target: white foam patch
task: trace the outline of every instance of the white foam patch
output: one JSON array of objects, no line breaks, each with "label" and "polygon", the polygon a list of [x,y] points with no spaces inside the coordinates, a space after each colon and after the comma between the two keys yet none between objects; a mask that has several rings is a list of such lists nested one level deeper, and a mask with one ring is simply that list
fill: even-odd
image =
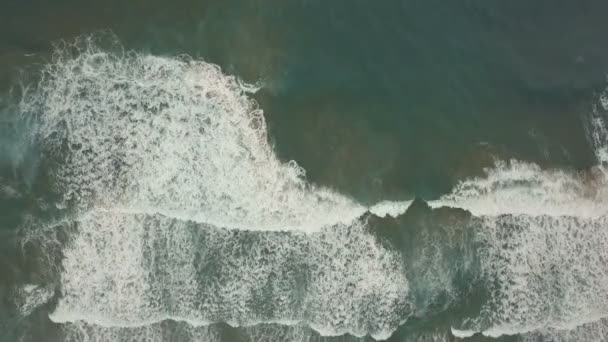
[{"label": "white foam patch", "polygon": [[[70,342],[104,342],[108,341],[123,342],[137,341],[141,342],[215,342],[227,341],[258,342],[330,342],[334,341],[345,342],[359,342],[370,341],[369,337],[357,337],[345,335],[338,337],[320,336],[309,328],[301,325],[288,326],[275,324],[262,324],[254,326],[241,328],[234,330],[227,334],[224,328],[217,325],[194,327],[178,323],[166,322],[143,327],[120,328],[116,327],[101,327],[82,322],[76,322],[68,325],[63,337],[63,341]],[[427,342],[448,342],[454,339],[443,329],[430,330],[410,333],[404,338],[408,341]]]},{"label": "white foam patch", "polygon": [[[257,104],[245,94],[256,90],[221,72],[218,66],[185,58],[164,58],[134,53],[117,54],[105,52],[88,43],[57,52],[52,63],[46,66],[38,86],[24,97],[20,108],[27,119],[36,122],[34,137],[47,153],[61,159],[56,167],[53,184],[74,211],[73,225],[78,229],[63,252],[60,299],[50,318],[70,329],[84,322],[87,340],[98,340],[87,331],[99,329],[100,334],[121,341],[120,331],[134,329],[138,340],[152,340],[164,320],[183,322],[194,328],[222,321],[237,327],[272,322],[288,325],[303,323],[324,335],[354,334],[388,338],[409,313],[408,284],[399,255],[380,246],[359,218],[369,209],[331,190],[306,183],[303,169],[294,162],[281,163],[268,143],[265,119]],[[399,211],[382,209],[388,214]]]},{"label": "white foam patch", "polygon": [[606,288],[608,281],[608,216],[597,219],[587,219],[572,217],[530,216],[520,215],[495,218],[485,218],[479,233],[482,246],[480,258],[483,276],[488,280],[486,284],[491,295],[478,321],[478,330],[489,336],[520,333],[549,327],[559,329],[570,329],[608,314],[608,292]]},{"label": "white foam patch", "polygon": [[483,307],[480,316],[465,324],[462,330],[477,331],[492,337],[542,331],[559,331],[564,334],[608,315],[608,205],[608,179],[604,163],[603,151],[608,150],[608,134],[603,116],[595,110],[590,120],[590,139],[600,165],[584,173],[574,173],[556,170],[544,170],[534,164],[515,161],[497,163],[494,168],[486,170],[486,176],[463,181],[449,194],[429,203],[432,207],[449,206],[466,209],[481,219],[476,231],[482,277],[486,280],[489,298]]},{"label": "white foam patch", "polygon": [[462,330],[454,329],[452,326],[451,331],[452,335],[457,338],[462,339],[471,337],[477,333],[477,331],[473,330]]},{"label": "white foam patch", "polygon": [[587,323],[572,329],[544,329],[523,335],[521,340],[525,342],[544,341],[561,342],[597,341],[605,341],[608,336],[608,319],[604,318],[596,321]]},{"label": "white foam patch", "polygon": [[70,323],[62,339],[67,342],[80,342],[84,341],[91,342],[121,341],[164,342],[215,342],[226,341],[259,342],[275,342],[279,341],[300,342],[328,342],[332,341],[349,342],[367,341],[369,338],[360,338],[349,336],[342,336],[338,339],[330,337],[320,336],[309,328],[301,325],[288,326],[273,324],[263,324],[234,330],[226,334],[226,328],[216,325],[200,327],[194,327],[178,323],[168,322],[155,324],[150,326],[130,328],[100,327],[81,322]]},{"label": "white foam patch", "polygon": [[371,213],[379,217],[385,217],[389,216],[393,217],[397,217],[405,213],[413,201],[382,201],[370,207],[369,210]]},{"label": "white foam patch", "polygon": [[216,65],[184,58],[166,58],[130,53],[119,55],[106,52],[89,45],[75,56],[59,51],[54,61],[46,67],[36,91],[25,97],[21,107],[25,114],[40,119],[35,138],[42,140],[47,149],[61,149],[65,159],[55,174],[55,181],[68,200],[73,200],[82,207],[120,208],[126,212],[153,213],[225,227],[255,230],[275,230],[296,229],[311,231],[336,223],[348,223],[362,214],[365,208],[330,190],[313,186],[305,182],[303,169],[293,161],[284,164],[276,158],[267,140],[266,124],[261,110],[244,92],[242,83],[233,77],[224,75]]},{"label": "white foam patch", "polygon": [[604,170],[608,163],[608,129],[606,113],[608,113],[608,90],[600,96],[599,103],[599,107],[596,106],[590,114],[589,122],[590,126],[588,136],[595,151],[596,157],[600,165]]},{"label": "white foam patch", "polygon": [[608,173],[604,165],[608,160],[608,132],[606,114],[608,110],[608,98],[605,94],[600,97],[600,106],[593,109],[588,118],[588,135],[599,165],[584,173],[576,173],[557,170],[543,170],[537,164],[512,160],[508,162],[497,162],[495,167],[487,169],[485,176],[459,182],[451,193],[443,196],[439,200],[428,202],[432,207],[449,206],[465,209],[478,216],[495,216],[509,214],[517,215],[521,214],[533,216],[547,215],[554,216],[569,216],[595,218],[608,214]]},{"label": "white foam patch", "polygon": [[417,332],[412,332],[408,334],[404,337],[402,341],[428,342],[451,342],[455,340],[450,336],[449,331],[444,328],[438,328],[433,330],[425,330]]},{"label": "white foam patch", "polygon": [[3,180],[4,179],[0,178],[0,193],[1,195],[11,199],[17,199],[21,197],[21,194],[13,187],[9,185],[3,184]]},{"label": "white foam patch", "polygon": [[183,321],[193,326],[207,325],[213,322],[226,322],[233,326],[245,326],[271,322],[286,324],[304,323],[324,335],[332,336],[348,333],[358,336],[369,334],[379,339],[388,338],[410,311],[407,280],[399,255],[380,247],[373,236],[367,232],[364,222],[336,226],[311,234],[276,232],[242,232],[226,230],[159,216],[133,215],[114,212],[91,212],[78,220],[79,234],[64,252],[61,299],[56,310],[50,317],[55,322],[85,321],[102,327],[134,327],[145,326],[168,320]]},{"label": "white foam patch", "polygon": [[53,296],[54,292],[51,288],[38,286],[33,284],[27,284],[15,290],[14,298],[18,311],[21,316],[25,317],[31,314],[38,307],[47,303]]},{"label": "white foam patch", "polygon": [[498,162],[494,168],[486,170],[486,176],[467,180],[460,182],[450,194],[443,196],[438,200],[428,202],[431,207],[449,206],[465,209],[477,216],[495,216],[508,214],[538,216],[542,215],[559,216],[571,216],[591,218],[596,218],[608,213],[608,179],[604,173],[596,169],[586,174],[574,174],[558,170],[544,170],[535,164],[513,160],[509,162]]},{"label": "white foam patch", "polygon": [[[358,218],[367,210],[379,216],[403,214],[409,203],[382,202],[368,209],[331,190],[314,186],[304,181],[304,171],[294,162],[280,163],[268,143],[263,113],[245,93],[252,90],[208,63],[181,58],[163,58],[131,53],[120,55],[108,53],[89,45],[74,56],[59,52],[53,63],[47,66],[39,86],[21,103],[24,114],[39,121],[36,137],[50,152],[64,157],[55,174],[56,187],[79,209],[74,219],[78,232],[64,252],[61,299],[51,318],[69,328],[83,325],[87,336],[111,336],[97,340],[131,340],[120,333],[133,330],[139,340],[163,340],[162,321],[175,320],[200,328],[219,321],[238,327],[269,322],[291,325],[306,324],[324,335],[369,334],[378,339],[388,338],[411,312],[408,285],[399,255],[378,245]],[[496,165],[486,176],[461,182],[452,193],[429,203],[432,207],[451,206],[469,210],[483,222],[478,232],[483,276],[488,280],[490,297],[479,316],[464,328],[495,336],[550,328],[567,329],[607,315],[608,252],[608,186],[603,166],[585,175],[544,169],[533,164],[513,161]],[[603,163],[605,131],[602,120],[595,120],[592,137],[599,161]],[[89,334],[90,328],[102,335]]]},{"label": "white foam patch", "polygon": [[62,341],[69,342],[105,342],[109,341],[116,342],[184,342],[182,341],[218,342],[222,341],[221,335],[219,330],[212,327],[187,327],[179,326],[170,328],[162,324],[155,324],[146,326],[131,328],[109,327],[101,327],[83,322],[75,322],[65,326]]},{"label": "white foam patch", "polygon": [[[507,214],[495,216],[483,216],[477,219],[476,235],[477,257],[480,262],[480,278],[484,279],[488,297],[479,315],[454,331],[454,335],[462,331],[479,332],[490,337],[531,333],[536,334],[546,331],[555,332],[559,335],[570,336],[568,331],[575,331],[581,326],[608,316],[608,261],[608,215],[596,218],[569,216]],[[580,334],[588,334],[584,328]]]}]

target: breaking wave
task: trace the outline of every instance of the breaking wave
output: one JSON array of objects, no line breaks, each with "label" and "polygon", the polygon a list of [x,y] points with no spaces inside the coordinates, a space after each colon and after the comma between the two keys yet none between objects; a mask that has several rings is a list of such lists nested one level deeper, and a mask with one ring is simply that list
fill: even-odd
[{"label": "breaking wave", "polygon": [[[428,312],[415,301],[420,291],[432,298],[452,285],[456,272],[448,272],[450,259],[426,233],[421,249],[424,256],[413,267],[404,258],[405,252],[380,243],[369,217],[403,217],[411,202],[381,202],[369,208],[335,191],[306,182],[304,170],[294,162],[280,162],[269,143],[264,115],[248,92],[252,89],[212,64],[185,57],[160,57],[98,48],[92,38],[82,38],[75,44],[60,47],[36,86],[27,91],[20,106],[24,118],[32,123],[32,140],[56,161],[52,166],[53,189],[62,197],[58,207],[70,212],[63,226],[75,227],[62,251],[59,299],[50,319],[63,326],[67,340],[219,340],[216,323],[239,327],[278,325],[277,334],[287,333],[280,327],[289,325],[292,340],[310,340],[309,327],[322,336],[349,335],[386,339],[412,315]],[[479,311],[454,326],[453,333],[462,337],[479,332],[487,336],[550,334],[565,336],[586,333],[585,325],[603,333],[602,319],[608,315],[608,221],[607,134],[602,108],[591,115],[589,134],[599,165],[586,173],[544,169],[535,164],[517,161],[499,162],[482,177],[461,181],[452,192],[428,203],[432,208],[451,207],[464,209],[474,216],[465,224],[473,241],[448,241],[468,248],[478,264],[474,278],[482,280],[486,295]],[[22,309],[26,314],[51,297],[51,290],[23,289],[36,295]],[[411,285],[420,279],[434,284]]]},{"label": "breaking wave", "polygon": [[[235,77],[224,75],[217,66],[185,57],[175,58],[157,57],[130,52],[111,52],[100,49],[88,38],[58,50],[52,62],[45,67],[37,87],[25,96],[20,108],[26,117],[35,121],[33,139],[58,160],[53,173],[54,186],[73,213],[69,222],[78,229],[63,252],[60,300],[50,319],[59,323],[84,321],[99,327],[142,327],[168,320],[186,322],[195,327],[223,321],[237,327],[263,323],[306,324],[325,335],[354,334],[387,338],[403,321],[409,311],[407,281],[398,254],[377,244],[361,216],[369,209],[346,197],[306,182],[303,169],[294,162],[282,163],[269,146],[263,113]],[[399,204],[383,203],[371,208],[385,215],[399,211]]]},{"label": "breaking wave", "polygon": [[[459,331],[468,333],[481,332],[487,336],[496,337],[504,335],[544,336],[549,339],[561,340],[571,330],[584,337],[589,325],[592,335],[598,328],[598,322],[608,316],[608,220],[608,174],[605,169],[608,134],[605,123],[608,106],[602,95],[600,107],[594,108],[589,121],[591,142],[597,157],[598,165],[585,172],[569,172],[557,170],[544,170],[534,164],[515,161],[500,162],[483,177],[463,181],[449,194],[429,204],[434,207],[449,206],[468,210],[480,219],[476,234],[479,245],[478,257],[481,263],[480,273],[490,294],[478,317],[471,318]],[[545,336],[542,331],[552,332]]]},{"label": "breaking wave", "polygon": [[35,138],[62,158],[53,177],[66,201],[71,201],[81,208],[120,210],[126,213],[158,214],[217,226],[253,230],[294,230],[313,231],[327,225],[350,222],[360,216],[365,209],[351,200],[328,189],[313,186],[304,180],[304,170],[294,162],[282,163],[276,158],[267,140],[266,124],[262,112],[243,90],[242,84],[234,77],[224,75],[216,65],[184,58],[158,57],[131,52],[119,53],[105,52],[88,42],[75,53],[68,53],[73,46],[65,47],[57,52],[52,63],[46,66],[36,90],[24,99],[21,108],[29,116],[38,118]]}]

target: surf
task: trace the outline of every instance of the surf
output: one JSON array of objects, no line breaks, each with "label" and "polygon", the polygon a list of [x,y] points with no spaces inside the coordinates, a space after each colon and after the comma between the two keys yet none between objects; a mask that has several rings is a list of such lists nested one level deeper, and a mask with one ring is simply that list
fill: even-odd
[{"label": "surf", "polygon": [[[58,206],[68,208],[68,224],[78,227],[63,251],[60,280],[61,292],[56,309],[49,316],[53,322],[68,324],[83,321],[102,327],[140,327],[168,320],[188,322],[195,326],[223,322],[240,327],[272,322],[301,322],[328,336],[351,334],[386,338],[404,321],[400,313],[409,311],[407,279],[396,254],[377,244],[361,217],[369,208],[329,189],[307,183],[304,170],[294,161],[282,162],[276,157],[269,142],[263,112],[249,96],[252,88],[212,64],[185,57],[160,57],[126,51],[110,52],[98,47],[91,36],[57,49],[52,62],[43,68],[39,83],[24,96],[20,106],[23,116],[34,122],[31,140],[44,147],[44,152],[59,159],[53,170],[54,189],[62,196]],[[373,208],[386,214],[399,213],[399,204],[382,204]]]},{"label": "surf", "polygon": [[[45,154],[58,160],[52,167],[53,188],[61,198],[55,205],[67,213],[62,226],[74,227],[62,249],[59,299],[49,318],[77,336],[83,333],[94,339],[116,331],[162,335],[162,321],[184,322],[194,330],[221,322],[241,327],[269,324],[309,326],[323,336],[354,335],[386,339],[413,315],[425,315],[427,307],[416,307],[411,281],[415,278],[399,250],[382,244],[376,237],[369,218],[404,218],[412,201],[385,201],[367,206],[333,190],[307,182],[305,170],[294,161],[280,161],[269,142],[264,113],[250,95],[254,88],[209,63],[184,56],[153,56],[137,52],[99,48],[92,36],[59,46],[51,62],[42,68],[40,82],[28,88],[18,108],[32,128],[30,138]],[[572,327],[586,323],[576,317],[604,317],[608,308],[602,287],[608,279],[605,263],[607,213],[604,115],[595,111],[590,122],[590,140],[598,158],[598,166],[586,173],[544,169],[526,161],[500,161],[482,177],[463,180],[448,194],[427,202],[431,208],[457,207],[474,215],[468,228],[475,240],[462,242],[475,247],[475,256],[480,263],[478,274],[491,294],[478,313],[453,329],[456,334],[467,335],[476,332],[496,336]],[[430,291],[444,292],[452,280],[441,263],[444,256],[439,250],[424,260],[433,266],[423,275],[436,282],[427,286]],[[439,246],[433,241],[427,243],[424,251],[432,251]],[[38,306],[44,300],[32,300]]]}]

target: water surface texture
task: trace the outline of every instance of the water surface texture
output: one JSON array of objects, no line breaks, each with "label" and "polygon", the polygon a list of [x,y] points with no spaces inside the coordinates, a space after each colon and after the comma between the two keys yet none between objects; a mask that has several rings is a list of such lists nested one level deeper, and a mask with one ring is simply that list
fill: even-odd
[{"label": "water surface texture", "polygon": [[601,1],[278,1],[274,0],[92,1],[0,0],[0,341],[136,341],[209,342],[270,341],[608,341],[608,46],[603,42],[608,34],[608,3]]}]

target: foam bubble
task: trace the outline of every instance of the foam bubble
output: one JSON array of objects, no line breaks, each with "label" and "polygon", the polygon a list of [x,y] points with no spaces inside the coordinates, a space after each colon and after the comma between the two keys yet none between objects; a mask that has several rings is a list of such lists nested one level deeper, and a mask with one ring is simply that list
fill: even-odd
[{"label": "foam bubble", "polygon": [[410,312],[407,280],[399,256],[381,247],[366,230],[365,222],[333,227],[311,234],[276,232],[237,232],[159,216],[133,215],[114,212],[91,212],[78,220],[79,234],[64,252],[62,282],[62,297],[51,319],[56,322],[70,322],[82,320],[104,327],[134,327],[150,325],[167,320],[183,321],[195,326],[206,325],[212,322],[226,322],[233,326],[245,326],[271,322],[286,324],[305,323],[323,335],[333,336],[348,333],[358,336],[369,334],[377,338],[388,338]]},{"label": "foam bubble", "polygon": [[185,324],[173,322],[165,322],[143,327],[120,328],[116,327],[99,327],[83,322],[69,323],[64,332],[63,340],[67,342],[77,342],[88,341],[93,342],[118,341],[175,342],[194,341],[215,342],[228,341],[232,342],[236,340],[244,342],[275,342],[279,341],[300,342],[329,342],[333,341],[348,342],[367,341],[368,339],[345,335],[338,338],[320,336],[309,328],[299,325],[287,326],[275,324],[262,324],[250,327],[234,328],[218,325],[195,327]]},{"label": "foam bubble", "polygon": [[347,223],[358,217],[366,209],[351,200],[328,189],[316,187],[304,181],[304,170],[293,161],[285,164],[277,159],[267,141],[266,125],[262,111],[244,92],[242,83],[234,77],[224,75],[216,65],[184,58],[167,58],[138,54],[133,52],[118,54],[102,51],[89,43],[75,55],[60,50],[52,63],[46,66],[37,89],[24,98],[21,107],[26,116],[39,118],[35,135],[49,152],[59,153],[63,159],[54,175],[57,187],[67,199],[82,207],[121,208],[124,212],[159,214],[220,226],[256,230],[300,229],[310,232],[335,223]]},{"label": "foam bubble", "polygon": [[[300,342],[358,342],[369,341],[369,338],[344,335],[337,337],[321,336],[309,328],[301,325],[260,324],[248,327],[234,328],[218,324],[207,326],[195,327],[177,322],[169,321],[142,327],[101,327],[82,322],[68,323],[61,340],[68,342],[101,342],[110,341],[183,342],[187,341],[206,342],[219,342],[223,341],[230,342],[238,341],[247,342],[275,342],[279,341]],[[454,341],[447,330],[442,328],[405,332],[403,338],[408,341],[431,342],[443,342]]]},{"label": "foam bubble", "polygon": [[370,207],[369,210],[371,213],[379,217],[385,217],[389,216],[393,217],[397,217],[405,213],[410,205],[411,205],[412,201],[382,201]]},{"label": "foam bubble", "polygon": [[75,322],[64,326],[62,341],[69,342],[104,342],[108,341],[121,342],[130,342],[134,341],[141,342],[195,341],[214,342],[222,342],[221,333],[216,327],[194,327],[179,325],[162,324],[160,323],[147,326],[126,328],[124,327],[102,327],[83,322]]},{"label": "foam bubble", "polygon": [[608,213],[608,180],[603,173],[575,174],[559,170],[544,170],[535,164],[513,160],[509,162],[497,162],[495,167],[486,170],[486,176],[466,180],[459,183],[450,194],[443,196],[438,200],[429,202],[432,207],[449,206],[466,209],[476,216],[495,216],[508,214],[538,216],[542,215],[559,216],[572,216],[592,218],[596,218]]},{"label": "foam bubble", "polygon": [[246,95],[256,90],[225,74],[215,65],[190,59],[157,57],[130,52],[114,53],[98,49],[89,39],[57,51],[52,62],[44,68],[39,84],[22,99],[21,110],[26,119],[35,122],[34,139],[54,161],[53,185],[72,214],[61,223],[72,227],[69,245],[63,248],[61,271],[61,297],[50,319],[69,328],[84,329],[86,337],[93,328],[119,341],[121,329],[134,329],[136,339],[153,340],[165,321],[178,321],[196,328],[220,321],[237,327],[262,323],[305,324],[324,335],[355,334],[387,338],[409,314],[408,285],[399,255],[380,246],[360,218],[367,208],[331,190],[306,183],[304,170],[293,161],[284,164],[275,156],[267,140],[266,122],[257,104]]},{"label": "foam bubble", "polygon": [[[517,161],[498,162],[494,168],[486,170],[486,176],[460,182],[451,193],[431,202],[431,207],[452,206],[468,210],[478,217],[475,231],[478,257],[481,263],[480,276],[484,279],[489,298],[478,315],[462,327],[492,337],[547,330],[568,331],[608,315],[608,293],[605,286],[608,282],[608,178],[603,165],[603,154],[608,145],[608,132],[601,112],[596,108],[590,118],[589,137],[601,165],[585,173],[575,173],[558,170],[545,170],[534,164]],[[607,102],[602,98],[602,107]]]},{"label": "foam bubble", "polygon": [[462,339],[471,337],[478,332],[474,330],[464,330],[454,329],[452,326],[451,331],[452,335],[455,337]]},{"label": "foam bubble", "polygon": [[607,118],[606,114],[608,113],[608,90],[601,94],[599,100],[599,105],[594,106],[589,116],[588,124],[588,136],[596,155],[597,160],[602,167],[605,167],[608,162],[608,131]]},{"label": "foam bubble", "polygon": [[482,248],[480,254],[483,275],[486,279],[490,298],[484,307],[478,321],[478,328],[489,336],[519,333],[550,327],[560,329],[569,329],[608,314],[608,294],[604,288],[608,280],[608,218],[588,219],[565,216],[558,217],[546,216],[515,216],[507,215],[496,218],[485,218],[479,233]]},{"label": "foam bubble", "polygon": [[599,320],[587,323],[571,329],[545,329],[522,335],[522,342],[530,342],[542,340],[542,341],[563,342],[594,341],[604,341],[608,335],[608,319],[599,319]]},{"label": "foam bubble", "polygon": [[37,308],[42,305],[47,303],[51,299],[55,292],[50,288],[32,284],[26,284],[16,290],[14,296],[15,303],[21,316],[25,317],[29,315]]},{"label": "foam bubble", "polygon": [[[410,202],[383,202],[367,208],[331,190],[306,183],[304,170],[294,162],[281,163],[268,143],[264,114],[245,93],[255,90],[222,73],[217,66],[184,58],[164,58],[132,53],[114,54],[86,44],[75,56],[61,51],[45,69],[40,84],[22,103],[23,114],[38,121],[35,138],[61,160],[54,173],[55,187],[76,210],[72,222],[78,231],[63,252],[61,297],[51,319],[75,331],[76,340],[164,340],[164,321],[180,321],[203,334],[215,334],[205,326],[218,321],[241,327],[273,322],[292,326],[305,324],[324,335],[369,334],[378,339],[388,338],[412,311],[408,283],[399,254],[380,246],[367,231],[367,223],[358,218],[367,210],[379,216],[403,214]],[[535,164],[515,161],[500,162],[483,177],[463,181],[450,193],[429,205],[463,207],[479,217],[475,243],[490,296],[477,317],[459,331],[468,329],[494,336],[549,328],[568,329],[608,314],[608,299],[604,285],[608,282],[607,183],[605,172],[591,172],[585,175],[555,170],[544,170]],[[605,144],[605,121],[594,120],[592,140],[601,163]]]}]

